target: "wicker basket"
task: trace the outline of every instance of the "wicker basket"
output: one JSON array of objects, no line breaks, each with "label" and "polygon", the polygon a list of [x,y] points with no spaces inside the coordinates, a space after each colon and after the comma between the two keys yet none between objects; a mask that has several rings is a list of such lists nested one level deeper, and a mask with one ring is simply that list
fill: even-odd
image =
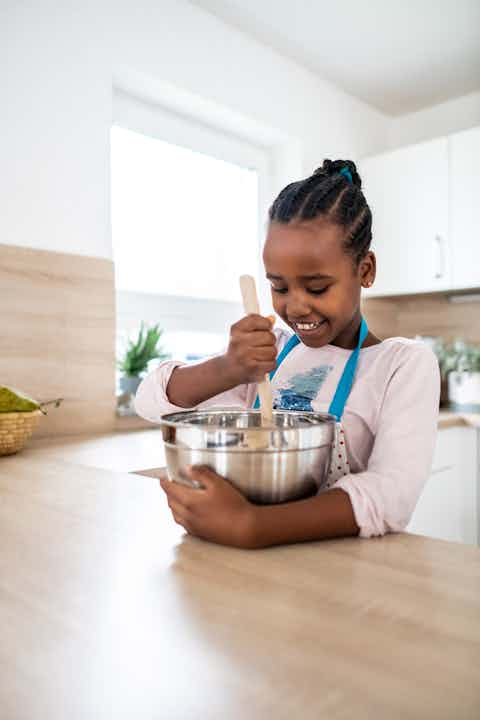
[{"label": "wicker basket", "polygon": [[19,451],[30,437],[37,425],[42,414],[40,410],[36,410],[28,412],[22,412],[0,413],[0,456],[10,455]]}]

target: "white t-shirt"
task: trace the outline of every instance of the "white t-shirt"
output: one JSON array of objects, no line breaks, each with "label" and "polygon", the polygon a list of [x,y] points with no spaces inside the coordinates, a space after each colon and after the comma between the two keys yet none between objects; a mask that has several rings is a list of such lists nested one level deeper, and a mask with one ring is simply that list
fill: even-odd
[{"label": "white t-shirt", "polygon": [[[391,338],[361,350],[353,385],[347,401],[342,421],[345,430],[346,448],[351,472],[334,485],[348,493],[362,538],[402,530],[406,527],[430,472],[437,429],[440,387],[438,362],[432,351],[423,343],[403,338]],[[284,359],[272,381],[274,406],[280,409],[300,409],[327,412],[351,350],[329,345],[311,349],[300,342]],[[135,404],[138,414],[153,422],[159,421],[162,414],[183,410],[169,402],[166,390],[172,371],[181,362],[169,361],[163,363],[143,380],[137,391]],[[253,407],[257,392],[257,385],[253,383],[239,386],[202,403],[198,407],[226,406]],[[285,345],[290,335],[282,330],[275,330],[278,352]]]}]

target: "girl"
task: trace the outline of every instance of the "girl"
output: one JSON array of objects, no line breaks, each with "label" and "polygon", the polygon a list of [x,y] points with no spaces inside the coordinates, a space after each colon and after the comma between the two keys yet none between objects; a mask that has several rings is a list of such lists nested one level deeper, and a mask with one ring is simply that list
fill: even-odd
[{"label": "girl", "polygon": [[436,358],[426,345],[403,338],[380,340],[369,331],[360,311],[361,287],[370,287],[375,280],[375,257],[370,248],[372,216],[361,189],[361,181],[353,161],[327,161],[307,179],[289,184],[278,196],[269,211],[269,225],[263,254],[266,276],[270,280],[274,310],[294,332],[272,331],[271,319],[249,314],[231,327],[228,349],[224,354],[192,366],[167,361],[147,376],[138,389],[135,406],[139,414],[155,423],[165,413],[198,406],[229,405],[252,407],[256,400],[256,383],[268,372],[275,370],[277,356],[284,351],[273,379],[274,408],[332,412],[339,422],[328,482],[315,497],[278,505],[257,506],[247,501],[235,488],[207,467],[191,467],[190,476],[204,487],[196,490],[164,479],[161,483],[174,519],[190,533],[219,543],[248,548],[358,534],[365,538],[405,529],[430,471],[436,433],[439,398],[439,373]]}]

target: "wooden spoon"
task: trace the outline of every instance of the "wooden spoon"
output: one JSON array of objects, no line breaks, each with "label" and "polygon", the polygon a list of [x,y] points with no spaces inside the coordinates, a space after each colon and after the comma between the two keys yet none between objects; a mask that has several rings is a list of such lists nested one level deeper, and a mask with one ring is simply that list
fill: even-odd
[{"label": "wooden spoon", "polygon": [[[273,402],[272,393],[269,375],[266,374],[264,380],[258,383],[258,392],[260,400],[261,420],[261,424],[271,427],[273,422],[272,406]],[[260,314],[255,282],[253,276],[247,275],[242,275],[239,279],[245,313],[248,314]]]}]

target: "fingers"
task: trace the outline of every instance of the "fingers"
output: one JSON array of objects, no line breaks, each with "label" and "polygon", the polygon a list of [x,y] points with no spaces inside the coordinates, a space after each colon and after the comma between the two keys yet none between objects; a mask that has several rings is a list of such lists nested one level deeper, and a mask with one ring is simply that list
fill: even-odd
[{"label": "fingers", "polygon": [[165,478],[160,478],[160,485],[164,491],[167,497],[167,502],[175,522],[183,527],[190,535],[196,535],[197,519],[198,514],[202,512],[202,507],[204,503],[208,498],[207,492],[218,482],[225,481],[207,466],[193,466],[186,468],[185,472],[190,478],[200,483],[203,487],[199,489],[188,487],[174,481],[171,481]]},{"label": "fingers", "polygon": [[198,483],[199,487],[192,487],[177,481],[172,481],[165,479],[160,479],[160,485],[167,495],[167,497],[189,509],[200,501],[208,488],[212,487],[213,483],[220,477],[215,472],[206,466],[197,465],[185,468],[185,473],[193,482]]},{"label": "fingers", "polygon": [[273,324],[272,320],[273,316],[266,317],[256,314],[251,314],[244,317],[232,326],[232,330],[237,329],[242,332],[261,331],[271,331]]},{"label": "fingers", "polygon": [[201,501],[206,491],[216,486],[221,483],[226,481],[222,478],[209,467],[205,465],[196,465],[185,468],[185,474],[193,481],[198,483],[203,487],[195,488],[184,485],[181,482],[171,481],[166,478],[160,478],[160,485],[165,492],[169,500],[181,505],[188,511],[194,505]]},{"label": "fingers", "polygon": [[250,372],[255,371],[259,362],[275,364],[277,353],[275,336],[271,333],[260,331],[257,332],[243,333],[237,333],[231,336],[230,346],[237,361]]},{"label": "fingers", "polygon": [[277,352],[276,347],[276,338],[272,330],[272,316],[264,317],[252,314],[243,318],[231,327],[229,346],[226,355],[231,372],[236,380],[236,384],[258,381],[267,373],[275,369]]},{"label": "fingers", "polygon": [[238,354],[239,360],[249,379],[274,369],[276,365],[276,356],[267,349],[266,353],[263,349],[254,348]]},{"label": "fingers", "polygon": [[208,490],[216,486],[220,482],[225,481],[209,467],[205,465],[196,465],[187,467],[186,471],[189,477],[201,483],[206,490]]},{"label": "fingers", "polygon": [[183,487],[176,483],[164,478],[160,478],[160,484],[167,497],[167,503],[172,513],[175,522],[183,527],[189,532],[190,526],[190,513],[184,502],[180,501],[177,497],[177,493],[178,487]]},{"label": "fingers", "polygon": [[252,347],[266,347],[271,348],[275,350],[276,339],[274,334],[271,332],[261,331],[260,330],[253,332],[245,333],[244,338],[247,343]]},{"label": "fingers", "polygon": [[180,525],[186,529],[188,529],[189,525],[189,519],[187,515],[183,506],[173,501],[169,501],[169,506],[173,517],[176,523]]},{"label": "fingers", "polygon": [[265,375],[275,370],[276,365],[275,361],[263,362],[255,361],[255,366],[252,368],[249,381],[252,382],[259,382],[263,380]]},{"label": "fingers", "polygon": [[167,496],[168,502],[173,501],[183,506],[187,511],[191,506],[194,503],[196,494],[202,492],[202,489],[192,488],[175,481],[165,480],[161,480],[160,484]]},{"label": "fingers", "polygon": [[272,363],[276,363],[276,355],[277,355],[275,346],[271,348],[269,347],[258,347],[253,350],[255,360],[261,362]]}]

